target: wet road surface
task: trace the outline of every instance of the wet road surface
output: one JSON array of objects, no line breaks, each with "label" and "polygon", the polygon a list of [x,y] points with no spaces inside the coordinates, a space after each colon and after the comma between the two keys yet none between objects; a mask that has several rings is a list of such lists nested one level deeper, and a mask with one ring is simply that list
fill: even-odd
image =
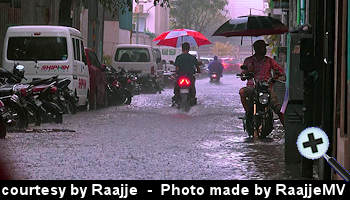
[{"label": "wet road surface", "polygon": [[110,107],[91,112],[81,112],[75,115],[64,116],[64,123],[59,125],[53,124],[44,124],[41,128],[62,128],[76,131],[74,132],[55,132],[9,133],[7,139],[0,141],[3,158],[13,176],[20,179],[164,179],[168,180],[191,179],[293,179],[284,164],[283,151],[284,136],[283,129],[280,124],[276,122],[276,128],[269,138],[265,140],[249,140],[243,130],[241,121],[238,117],[244,115],[238,92],[245,83],[231,75],[225,75],[220,84],[211,84],[207,78],[196,81],[198,104],[187,113],[181,112],[171,106],[172,89],[166,89],[160,94],[144,94],[134,97],[131,106]]}]

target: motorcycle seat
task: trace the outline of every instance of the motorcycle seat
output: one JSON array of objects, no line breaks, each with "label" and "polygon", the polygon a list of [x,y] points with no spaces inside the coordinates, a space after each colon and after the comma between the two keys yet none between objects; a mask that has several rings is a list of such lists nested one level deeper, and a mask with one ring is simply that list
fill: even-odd
[{"label": "motorcycle seat", "polygon": [[13,91],[13,86],[10,87],[6,85],[2,86],[0,88],[0,96],[3,96],[12,95]]}]

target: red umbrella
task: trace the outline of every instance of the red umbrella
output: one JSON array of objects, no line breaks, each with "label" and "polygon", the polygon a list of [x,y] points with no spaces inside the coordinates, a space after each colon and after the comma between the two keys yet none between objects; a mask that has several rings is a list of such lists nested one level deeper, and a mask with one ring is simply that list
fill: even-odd
[{"label": "red umbrella", "polygon": [[186,29],[175,29],[175,30],[164,32],[154,39],[153,41],[155,41],[157,45],[163,46],[180,47],[181,47],[182,43],[186,42],[190,43],[191,46],[199,46],[211,44],[211,43],[204,35],[197,31]]}]

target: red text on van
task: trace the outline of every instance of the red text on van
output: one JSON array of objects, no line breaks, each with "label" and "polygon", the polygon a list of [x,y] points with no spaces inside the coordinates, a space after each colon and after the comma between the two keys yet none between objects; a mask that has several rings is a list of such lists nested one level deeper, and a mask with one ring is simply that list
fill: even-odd
[{"label": "red text on van", "polygon": [[68,70],[70,66],[68,65],[43,65],[41,68],[41,70],[47,71],[54,70]]},{"label": "red text on van", "polygon": [[78,87],[81,89],[85,89],[86,87],[87,82],[86,79],[80,79],[79,77],[78,83]]}]

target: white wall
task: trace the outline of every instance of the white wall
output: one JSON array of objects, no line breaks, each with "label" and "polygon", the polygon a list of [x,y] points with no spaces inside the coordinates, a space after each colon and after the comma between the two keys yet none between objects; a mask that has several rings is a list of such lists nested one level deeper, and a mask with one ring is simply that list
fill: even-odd
[{"label": "white wall", "polygon": [[103,54],[105,55],[112,56],[114,52],[114,47],[118,44],[119,34],[119,22],[117,21],[104,21],[104,37],[103,50]]}]

